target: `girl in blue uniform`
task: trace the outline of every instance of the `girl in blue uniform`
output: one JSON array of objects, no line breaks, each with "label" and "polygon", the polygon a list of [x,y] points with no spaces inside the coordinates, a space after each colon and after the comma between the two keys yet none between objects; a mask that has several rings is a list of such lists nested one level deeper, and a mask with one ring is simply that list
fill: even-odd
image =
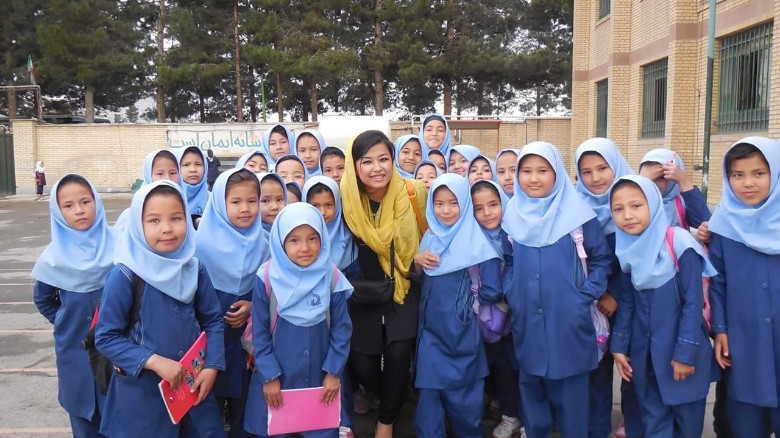
[{"label": "girl in blue uniform", "polygon": [[447,173],[447,159],[443,152],[437,149],[432,149],[428,151],[428,160],[434,163],[441,173]]},{"label": "girl in blue uniform", "polygon": [[430,227],[421,241],[420,252],[415,258],[416,267],[423,269],[415,385],[420,390],[414,428],[420,438],[445,437],[445,417],[449,420],[455,437],[483,437],[481,424],[483,400],[484,379],[489,372],[476,310],[480,303],[489,304],[498,302],[502,294],[501,267],[501,256],[482,232],[473,214],[469,184],[465,178],[454,174],[446,174],[434,180],[426,211],[426,217]]},{"label": "girl in blue uniform", "polygon": [[429,190],[433,181],[442,174],[441,170],[437,168],[435,163],[431,161],[426,159],[421,161],[416,167],[414,173],[414,178],[423,182],[427,190]]},{"label": "girl in blue uniform", "polygon": [[[126,232],[118,236],[115,257],[116,265],[109,274],[100,307],[99,321],[96,327],[96,347],[122,372],[115,372],[110,383],[100,428],[101,433],[112,438],[148,436],[161,437],[224,436],[220,412],[210,391],[219,370],[224,370],[223,322],[219,301],[206,271],[195,257],[194,229],[186,212],[184,196],[179,186],[169,181],[158,181],[141,187],[133,197]],[[206,334],[207,344],[204,366],[190,390],[199,394],[196,404],[176,426],[171,421],[157,386],[163,378],[174,388],[186,383],[182,366],[178,361],[192,345],[203,330]],[[144,284],[137,321],[128,328],[133,299],[133,276],[138,277]]]},{"label": "girl in blue uniform", "polygon": [[470,184],[474,184],[475,181],[480,180],[496,181],[496,170],[494,161],[481,154],[480,154],[470,162],[468,167],[467,176]]},{"label": "girl in blue uniform", "polygon": [[322,174],[320,166],[320,159],[322,152],[327,146],[324,138],[319,131],[307,129],[303,131],[295,139],[296,145],[294,154],[303,160],[307,169],[307,173],[311,176],[316,176]]},{"label": "girl in blue uniform", "polygon": [[699,188],[693,185],[685,170],[685,165],[681,157],[671,150],[662,148],[652,150],[645,154],[641,161],[639,174],[654,181],[663,195],[664,208],[671,225],[686,228],[690,227],[697,228],[704,222],[708,221],[711,215],[703,195]]},{"label": "girl in blue uniform", "polygon": [[262,226],[265,231],[264,238],[268,241],[268,234],[275,219],[281,210],[287,203],[287,191],[285,183],[279,175],[274,173],[260,173],[256,175],[261,184],[260,201],[260,213]]},{"label": "girl in blue uniform", "polygon": [[[322,403],[332,403],[340,389],[340,381],[348,356],[352,326],[347,309],[347,301],[353,289],[343,275],[333,267],[330,256],[330,242],[327,236],[327,227],[322,216],[316,208],[306,203],[296,203],[285,207],[274,222],[270,236],[271,259],[259,269],[260,282],[253,295],[253,341],[256,366],[251,378],[245,428],[251,433],[266,436],[268,427],[267,410],[280,407],[285,403],[281,390],[323,386]],[[340,432],[336,429],[305,433],[304,436],[337,437]],[[273,310],[263,284],[268,277],[270,291],[274,295],[277,308]],[[277,318],[272,321],[272,312]]]},{"label": "girl in blue uniform", "polygon": [[[487,393],[498,401],[502,420],[493,431],[493,438],[509,438],[514,433],[521,430],[517,363],[514,357],[514,348],[511,334],[506,334],[496,342],[485,344],[490,374],[486,383]],[[503,214],[509,199],[495,181],[477,181],[471,188],[474,215],[483,232],[498,253],[502,255],[502,290],[506,291],[511,285],[513,263],[512,249],[507,233],[500,227]]]},{"label": "girl in blue uniform", "polygon": [[451,148],[447,162],[447,172],[457,174],[467,179],[470,164],[474,160],[481,154],[480,150],[476,146],[466,145],[459,145]]},{"label": "girl in blue uniform", "polygon": [[[597,367],[597,341],[590,311],[591,304],[605,292],[613,258],[595,213],[577,194],[567,174],[559,150],[549,143],[535,142],[525,146],[520,153],[515,178],[514,196],[509,202],[501,225],[513,241],[513,282],[506,295],[512,321],[512,331],[520,372],[520,390],[526,435],[530,438],[547,437],[552,430],[553,412],[563,437],[579,438],[587,436],[589,412],[589,373]],[[572,233],[580,229],[584,239],[583,245],[589,265],[587,276],[583,273]]]},{"label": "girl in blue uniform", "polygon": [[264,232],[259,215],[260,184],[255,175],[248,169],[231,169],[220,175],[216,180],[211,198],[203,215],[202,223],[195,236],[196,255],[209,274],[221,306],[224,323],[225,371],[219,374],[215,383],[214,392],[220,407],[225,407],[230,428],[230,437],[250,437],[243,429],[246,398],[250,376],[241,342],[241,336],[245,330],[247,321],[250,316],[252,295],[256,286],[256,273],[262,261],[269,257],[268,243],[262,237]]},{"label": "girl in blue uniform", "polygon": [[103,290],[106,279],[113,265],[114,236],[112,230],[108,227],[102,202],[93,186],[80,175],[68,174],[53,186],[50,199],[51,227],[52,240],[38,259],[32,271],[32,277],[36,280],[34,288],[34,302],[39,311],[54,327],[56,362],[58,373],[58,396],[60,404],[69,414],[73,437],[100,437],[99,428],[103,400],[91,371],[87,352],[80,346],[90,328],[92,317]]},{"label": "girl in blue uniform", "polygon": [[780,302],[776,298],[780,292],[780,190],[780,145],[777,141],[762,137],[749,137],[739,141],[728,150],[724,158],[723,197],[708,226],[712,236],[709,256],[720,275],[713,278],[709,288],[712,308],[712,330],[715,334],[715,356],[721,368],[731,367],[727,383],[727,409],[729,421],[735,437],[768,437],[771,432],[780,437]]},{"label": "girl in blue uniform", "polygon": [[322,175],[332,178],[338,184],[340,183],[342,175],[344,174],[345,164],[345,156],[343,151],[337,147],[327,146],[322,152],[320,156],[320,168],[322,171]]},{"label": "girl in blue uniform", "polygon": [[443,157],[448,157],[451,146],[451,133],[447,122],[443,115],[436,114],[430,114],[424,118],[418,137],[423,151],[430,150],[439,150]]},{"label": "girl in blue uniform", "polygon": [[[148,153],[145,157],[142,169],[143,184],[149,184],[155,181],[162,180],[169,180],[181,185],[182,182],[180,172],[179,161],[171,151],[163,149]],[[129,220],[130,210],[129,208],[121,213],[114,226],[114,231],[119,235],[124,231]]]},{"label": "girl in blue uniform", "polygon": [[396,140],[394,145],[395,149],[395,166],[399,173],[405,178],[410,179],[414,179],[414,172],[417,166],[422,161],[423,157],[427,157],[427,150],[423,150],[418,136],[414,135],[403,135]]},{"label": "girl in blue uniform", "polygon": [[275,173],[282,177],[285,183],[294,182],[298,184],[299,191],[303,186],[309,177],[308,171],[304,162],[300,157],[293,155],[284,155],[278,159],[274,172]]},{"label": "girl in blue uniform", "polygon": [[702,432],[707,392],[717,373],[702,311],[703,303],[702,275],[709,277],[716,274],[701,247],[688,231],[677,227],[671,228],[665,212],[661,192],[651,180],[637,175],[629,175],[618,179],[609,193],[612,214],[616,227],[616,254],[623,272],[628,276],[614,327],[611,348],[617,368],[624,380],[633,380],[643,413],[644,438],[699,438]]},{"label": "girl in blue uniform", "polygon": [[[634,173],[616,145],[612,140],[596,137],[583,142],[576,150],[575,154],[578,182],[576,190],[595,212],[613,255],[615,247],[615,228],[609,205],[609,189],[616,178]],[[589,434],[590,438],[606,438],[611,432],[613,374],[614,364],[611,354],[605,354],[598,366],[590,375],[590,415]],[[618,261],[614,257],[611,275],[608,279],[608,288],[599,300],[598,307],[613,326],[622,287],[623,278]],[[641,414],[632,385],[626,382],[621,385],[622,408],[629,437],[633,438],[642,437]]]},{"label": "girl in blue uniform", "polygon": [[268,161],[268,171],[273,173],[278,159],[285,155],[294,154],[293,146],[295,143],[295,136],[293,132],[283,125],[278,124],[273,126],[264,133],[263,138],[263,144],[265,155]]},{"label": "girl in blue uniform", "polygon": [[238,159],[235,166],[235,169],[246,168],[256,173],[261,173],[268,172],[268,161],[266,153],[259,149],[248,152]]},{"label": "girl in blue uniform", "polygon": [[208,186],[206,176],[208,169],[208,160],[204,151],[196,147],[189,147],[177,151],[178,163],[181,174],[181,185],[187,197],[187,208],[188,212],[192,217],[194,227],[197,229],[208,199]]},{"label": "girl in blue uniform", "polygon": [[514,183],[517,160],[517,155],[520,149],[509,148],[501,150],[497,155],[495,163],[496,165],[496,180],[499,184],[501,188],[507,196],[512,197],[514,193]]}]

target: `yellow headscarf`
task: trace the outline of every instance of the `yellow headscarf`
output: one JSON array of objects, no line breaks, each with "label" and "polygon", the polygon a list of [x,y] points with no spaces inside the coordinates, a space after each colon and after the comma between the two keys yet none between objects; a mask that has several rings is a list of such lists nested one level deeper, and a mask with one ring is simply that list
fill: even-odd
[{"label": "yellow headscarf", "polygon": [[[395,282],[394,301],[402,305],[410,287],[408,275],[413,258],[419,251],[419,243],[422,236],[404,179],[393,166],[393,172],[387,192],[381,202],[375,222],[370,219],[373,215],[367,195],[359,189],[352,152],[353,139],[347,146],[345,154],[345,169],[340,185],[343,214],[350,230],[376,253],[381,267],[386,275],[390,276],[390,245],[392,239],[395,250]],[[427,202],[427,191],[422,181],[414,180],[414,188],[417,202],[423,217]],[[423,224],[423,228],[427,228],[427,224]]]}]

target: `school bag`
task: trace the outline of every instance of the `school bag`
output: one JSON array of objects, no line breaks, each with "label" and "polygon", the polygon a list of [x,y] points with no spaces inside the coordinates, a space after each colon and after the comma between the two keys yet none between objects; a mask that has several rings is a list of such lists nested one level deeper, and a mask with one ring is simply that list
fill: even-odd
[{"label": "school bag", "polygon": [[470,289],[474,299],[473,306],[474,311],[478,316],[478,324],[484,340],[488,343],[496,343],[504,336],[508,335],[512,327],[508,323],[508,308],[507,303],[503,302],[485,305],[478,302],[478,292],[482,285],[478,265],[467,268],[471,283]]},{"label": "school bag", "polygon": [[[278,320],[278,312],[277,314],[278,303],[276,297],[271,292],[269,277],[269,263],[265,267],[263,275],[263,280],[265,287],[265,293],[269,299],[270,333],[274,333]],[[253,326],[251,314],[248,320],[246,327],[241,337],[241,343],[246,355],[247,369],[254,370],[253,337]],[[339,277],[340,271],[336,265],[332,263],[333,275],[331,289],[335,289]],[[328,328],[330,327],[331,319],[330,311],[326,316]]]},{"label": "school bag", "polygon": [[[596,344],[598,356],[599,363],[607,351],[610,334],[610,329],[609,322],[606,316],[599,311],[597,305],[597,301],[594,300],[590,306],[591,317],[595,331],[596,337]],[[584,239],[581,225],[570,233],[572,240],[574,241],[578,257],[582,266],[585,279],[588,275],[587,254],[583,246]]]},{"label": "school bag", "polygon": [[[99,303],[98,301],[89,330],[82,344],[82,348],[87,352],[89,359],[91,370],[101,394],[106,395],[112,374],[115,370],[122,371],[110,361],[110,360],[97,350],[95,342],[95,330],[99,317]],[[138,319],[141,301],[144,292],[145,282],[133,272],[131,279],[132,287],[132,305],[128,320],[128,324],[125,328],[126,335]]]},{"label": "school bag", "polygon": [[[709,287],[710,281],[709,277],[702,277],[703,301],[703,307],[702,312],[704,319],[707,332],[708,334],[711,329],[711,311],[709,299]],[[673,260],[676,271],[679,272],[679,262],[674,249],[674,228],[670,226],[666,229],[665,241],[667,249]],[[682,285],[678,284],[678,289],[682,295]],[[679,279],[675,281],[679,283]]]}]

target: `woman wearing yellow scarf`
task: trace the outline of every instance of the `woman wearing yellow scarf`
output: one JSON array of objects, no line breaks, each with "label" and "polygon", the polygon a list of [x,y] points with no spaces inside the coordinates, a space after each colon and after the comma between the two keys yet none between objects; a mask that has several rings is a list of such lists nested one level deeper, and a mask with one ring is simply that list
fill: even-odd
[{"label": "woman wearing yellow scarf", "polygon": [[[353,323],[353,332],[349,364],[358,382],[380,397],[376,438],[391,438],[395,421],[403,402],[410,378],[409,372],[417,335],[419,308],[419,289],[408,280],[409,271],[414,257],[418,252],[423,230],[428,226],[424,223],[419,224],[405,180],[394,168],[394,144],[380,131],[366,131],[356,137],[346,150],[345,171],[340,186],[344,217],[349,228],[357,239],[359,250],[359,261],[363,277],[367,279],[381,279],[390,275],[391,241],[394,247],[395,288],[392,300],[384,304],[350,304],[350,313]],[[418,211],[425,212],[427,192],[423,184],[414,180],[413,187]]]}]

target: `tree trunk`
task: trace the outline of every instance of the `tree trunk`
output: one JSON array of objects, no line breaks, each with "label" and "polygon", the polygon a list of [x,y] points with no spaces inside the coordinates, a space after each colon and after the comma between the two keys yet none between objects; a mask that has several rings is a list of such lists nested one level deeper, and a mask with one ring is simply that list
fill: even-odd
[{"label": "tree trunk", "polygon": [[[447,21],[447,31],[446,29],[447,40],[445,52],[447,57],[451,57],[455,38],[455,26],[454,19],[456,12],[454,0],[448,0],[449,12],[450,15]],[[452,101],[453,89],[452,78],[446,75],[442,78],[443,86],[443,115],[451,115],[452,111]]]},{"label": "tree trunk", "polygon": [[311,118],[311,122],[318,122],[318,94],[317,85],[316,81],[312,80],[310,84],[310,96]]},{"label": "tree trunk", "polygon": [[249,69],[249,75],[250,79],[249,86],[250,114],[251,120],[253,122],[257,122],[257,118],[258,114],[256,97],[255,74],[254,67],[250,66]]},{"label": "tree trunk", "polygon": [[7,113],[8,118],[12,120],[17,118],[17,104],[16,91],[13,89],[7,89],[8,111],[8,115]]},{"label": "tree trunk", "polygon": [[204,97],[200,94],[198,96],[199,103],[198,101],[198,106],[200,121],[200,123],[206,123],[205,102],[205,101]]},{"label": "tree trunk", "polygon": [[276,75],[277,100],[277,110],[279,122],[280,123],[284,122],[284,105],[283,98],[282,79],[281,74],[277,72]]},{"label": "tree trunk", "polygon": [[452,100],[453,92],[452,81],[445,78],[443,82],[443,115],[452,115]]},{"label": "tree trunk", "polygon": [[238,32],[238,0],[234,0],[233,4],[234,32],[235,56],[236,99],[237,122],[241,123],[244,121],[243,114],[243,100],[241,82],[240,51],[240,44]]},{"label": "tree trunk", "polygon": [[164,89],[160,83],[160,70],[164,61],[164,26],[165,4],[165,0],[159,0],[159,5],[157,27],[157,54],[156,58],[157,76],[156,98],[157,118],[157,123],[164,123],[166,118],[165,109],[165,98]]},{"label": "tree trunk", "polygon": [[[383,115],[383,100],[384,96],[383,83],[383,73],[381,65],[378,63],[374,67],[374,71],[375,115],[379,116]],[[375,52],[378,57],[382,50],[382,24],[380,18],[380,12],[382,8],[383,0],[375,0],[374,21],[374,42]]]},{"label": "tree trunk", "polygon": [[541,91],[540,86],[536,86],[536,114],[537,116],[541,116]]},{"label": "tree trunk", "polygon": [[90,124],[94,123],[94,86],[87,86],[85,92],[85,111],[86,123]]}]

